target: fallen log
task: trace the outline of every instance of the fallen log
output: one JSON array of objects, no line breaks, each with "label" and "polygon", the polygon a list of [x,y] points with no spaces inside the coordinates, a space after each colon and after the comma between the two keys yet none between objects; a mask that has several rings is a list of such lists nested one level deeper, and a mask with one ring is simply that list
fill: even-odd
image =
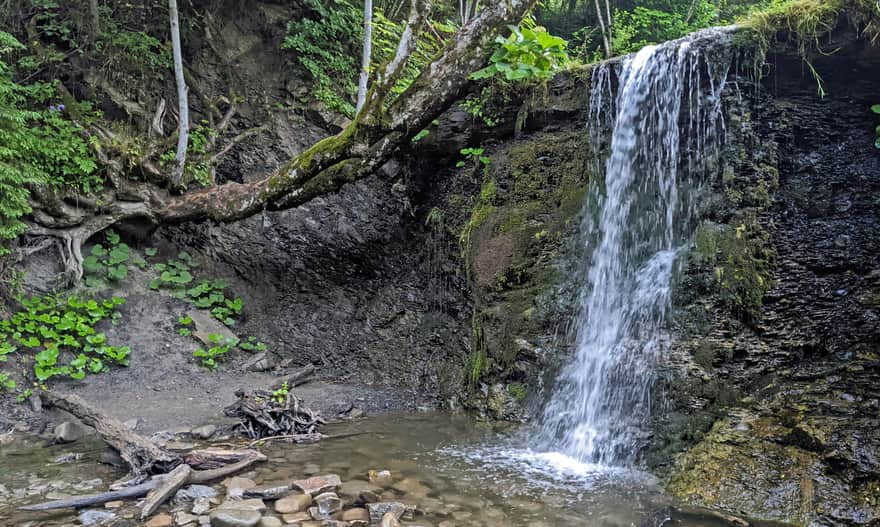
[{"label": "fallen log", "polygon": [[271,386],[271,390],[276,390],[282,387],[286,382],[289,389],[302,384],[305,384],[316,371],[315,365],[309,364],[295,371],[286,378],[275,382]]},{"label": "fallen log", "polygon": [[[96,494],[51,501],[43,503],[18,507],[21,511],[43,511],[70,508],[83,508],[98,505],[117,500],[139,498],[147,495],[165,481],[171,475],[159,475],[144,483],[124,489]],[[180,485],[206,483],[227,477],[243,470],[258,462],[267,460],[266,456],[256,451],[247,450],[238,462],[224,467],[208,470],[190,471],[186,481]]]},{"label": "fallen log", "polygon": [[119,452],[120,456],[129,465],[131,480],[142,480],[147,474],[167,473],[182,462],[180,456],[165,450],[152,441],[131,430],[115,418],[94,407],[76,395],[62,395],[49,391],[44,391],[39,394],[43,404],[63,410],[73,415],[85,424],[93,428],[106,443]]}]

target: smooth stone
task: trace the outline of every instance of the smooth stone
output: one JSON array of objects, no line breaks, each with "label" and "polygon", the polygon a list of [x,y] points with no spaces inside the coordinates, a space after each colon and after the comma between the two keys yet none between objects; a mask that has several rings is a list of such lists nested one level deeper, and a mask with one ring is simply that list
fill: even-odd
[{"label": "smooth stone", "polygon": [[416,497],[426,497],[431,489],[423,484],[419,481],[411,478],[407,478],[393,484],[392,488],[405,494],[409,494]]},{"label": "smooth stone", "polygon": [[370,470],[368,473],[368,478],[371,483],[384,487],[390,486],[393,482],[393,478],[392,473],[388,470]]},{"label": "smooth stone", "polygon": [[287,524],[299,523],[302,522],[307,521],[311,518],[307,512],[295,512],[297,513],[282,514],[282,520]]},{"label": "smooth stone", "polygon": [[327,492],[319,495],[314,498],[315,503],[316,503],[320,513],[323,515],[331,515],[336,512],[342,510],[342,501],[335,493]]},{"label": "smooth stone", "polygon": [[101,510],[85,510],[80,512],[78,516],[80,523],[85,526],[90,526],[97,525],[115,518],[116,515],[112,512]]},{"label": "smooth stone", "polygon": [[138,418],[133,418],[123,422],[124,426],[128,429],[134,431],[137,427],[140,422]]},{"label": "smooth stone", "polygon": [[212,527],[254,527],[261,521],[261,514],[255,510],[227,509],[219,509],[214,511],[210,515],[210,520]]},{"label": "smooth stone", "polygon": [[54,439],[58,442],[67,443],[76,441],[90,434],[91,430],[83,425],[69,421],[65,421],[54,428],[53,433]]},{"label": "smooth stone", "polygon": [[244,490],[243,495],[244,498],[258,498],[268,500],[276,500],[284,497],[290,494],[293,491],[286,485],[284,486],[260,487],[256,487]]},{"label": "smooth stone", "polygon": [[264,516],[259,523],[259,527],[283,527],[283,522],[279,518],[271,516]]},{"label": "smooth stone", "polygon": [[380,525],[380,527],[402,527],[397,517],[393,512],[388,512],[383,515]]},{"label": "smooth stone", "polygon": [[382,492],[382,488],[366,481],[358,480],[351,480],[342,483],[338,490],[338,494],[345,499],[352,502],[360,500],[366,502],[374,502],[378,501]]},{"label": "smooth stone", "polygon": [[213,436],[217,429],[216,425],[209,425],[211,424],[195,428],[191,432],[193,436],[205,440],[209,439]]},{"label": "smooth stone", "polygon": [[342,514],[341,519],[342,521],[353,522],[358,521],[369,522],[370,518],[369,511],[363,508],[354,508],[346,510]]},{"label": "smooth stone", "polygon": [[238,488],[243,489],[248,489],[256,487],[255,482],[251,479],[237,476],[224,480],[222,484],[228,489]]},{"label": "smooth stone", "polygon": [[166,514],[160,514],[153,517],[148,521],[146,522],[145,527],[171,527],[174,523],[173,519],[170,515]]},{"label": "smooth stone", "polygon": [[292,483],[291,487],[313,496],[327,492],[336,490],[342,483],[340,477],[335,474],[327,474],[329,475],[314,476],[304,480],[297,480]]},{"label": "smooth stone", "polygon": [[247,510],[261,513],[266,511],[266,507],[264,503],[261,499],[250,499],[232,500],[226,499],[218,508],[218,510]]},{"label": "smooth stone", "polygon": [[398,502],[379,502],[366,504],[369,512],[371,522],[374,523],[379,524],[387,513],[392,513],[396,520],[400,518],[406,510],[406,506],[402,503]]},{"label": "smooth stone", "polygon": [[[124,501],[120,500],[115,500],[117,501],[111,501],[104,503],[104,507],[108,509],[114,509],[122,507],[124,505]],[[52,499],[54,498],[50,498],[48,499]]]},{"label": "smooth stone", "polygon": [[284,497],[276,501],[274,505],[275,511],[284,514],[295,513],[305,511],[311,506],[313,501],[311,495],[307,494],[292,494]]}]

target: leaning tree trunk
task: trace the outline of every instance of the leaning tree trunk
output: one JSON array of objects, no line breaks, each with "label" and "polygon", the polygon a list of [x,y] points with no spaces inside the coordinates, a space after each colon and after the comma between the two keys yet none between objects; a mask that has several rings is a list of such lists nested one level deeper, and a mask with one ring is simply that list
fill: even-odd
[{"label": "leaning tree trunk", "polygon": [[188,144],[189,124],[188,98],[183,66],[179,24],[177,0],[169,0],[169,13],[171,32],[173,60],[178,99],[179,126],[177,150],[171,176],[172,186],[180,186],[182,182]]},{"label": "leaning tree trunk", "polygon": [[410,87],[386,109],[384,103],[394,84],[402,73],[408,58],[414,50],[418,33],[425,26],[430,3],[426,0],[415,0],[395,57],[377,76],[377,80],[368,93],[364,108],[350,124],[336,136],[320,141],[263,179],[245,183],[228,183],[215,187],[199,190],[169,199],[164,206],[153,211],[154,219],[159,222],[176,223],[211,219],[220,222],[236,221],[266,210],[281,210],[301,205],[318,196],[333,192],[374,172],[390,159],[397,149],[426,127],[461,96],[470,83],[470,74],[484,66],[496,32],[508,24],[518,22],[538,0],[505,0],[483,8],[451,41],[442,55],[422,71]]},{"label": "leaning tree trunk", "polygon": [[372,0],[365,0],[364,15],[364,29],[363,52],[357,99],[356,112],[360,112],[366,101],[367,92],[372,51],[372,25],[373,5]]},{"label": "leaning tree trunk", "polygon": [[[65,238],[68,231],[76,231],[75,249],[89,236],[114,223],[133,218],[156,224],[211,220],[219,222],[233,222],[267,210],[281,210],[296,207],[374,173],[417,134],[462,96],[471,83],[470,75],[484,66],[497,33],[509,24],[518,22],[539,0],[505,0],[487,4],[450,40],[441,54],[423,70],[406,91],[388,105],[388,97],[415,49],[417,36],[426,26],[432,0],[412,0],[409,16],[394,58],[376,73],[374,82],[368,89],[363,107],[352,122],[338,135],[321,140],[262,179],[241,183],[234,182],[175,195],[150,183],[121,178],[114,179],[115,195],[89,208],[92,219],[87,222],[67,214],[55,219],[51,204],[35,203],[34,208],[46,213],[34,216],[32,233]],[[107,166],[118,165],[116,172],[122,172],[121,163],[98,150],[98,155]],[[186,104],[186,83],[178,82],[182,104]],[[175,65],[183,67],[179,51],[175,56]],[[71,271],[81,277],[81,264]],[[187,124],[186,116],[181,116],[181,127]],[[183,132],[180,136],[184,155],[185,145]],[[170,7],[175,8],[175,0],[169,0]],[[70,258],[77,264],[81,258]]]}]

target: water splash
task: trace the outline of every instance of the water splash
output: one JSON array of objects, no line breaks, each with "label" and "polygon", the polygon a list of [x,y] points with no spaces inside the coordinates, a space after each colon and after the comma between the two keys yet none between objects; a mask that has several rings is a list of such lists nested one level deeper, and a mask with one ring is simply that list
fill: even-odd
[{"label": "water splash", "polygon": [[[658,46],[648,46],[616,66],[605,63],[593,75],[589,113],[590,136],[596,150],[602,149],[606,131],[613,122],[608,153],[604,161],[604,186],[597,184],[588,202],[582,232],[588,258],[584,259],[585,284],[576,329],[576,356],[563,370],[551,399],[545,409],[539,443],[544,451],[559,452],[575,462],[625,466],[634,462],[647,433],[646,424],[652,412],[657,363],[667,354],[669,338],[664,330],[676,262],[693,228],[696,191],[700,181],[713,167],[723,133],[720,96],[730,59],[707,55],[729,32],[718,28]],[[617,97],[612,97],[615,74],[617,79]]]}]

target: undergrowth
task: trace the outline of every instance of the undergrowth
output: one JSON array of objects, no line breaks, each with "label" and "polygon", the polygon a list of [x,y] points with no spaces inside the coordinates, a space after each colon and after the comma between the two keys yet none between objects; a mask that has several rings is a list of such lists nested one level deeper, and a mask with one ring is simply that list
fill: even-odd
[{"label": "undergrowth", "polygon": [[753,51],[755,78],[760,78],[769,51],[773,45],[781,42],[792,43],[815,79],[820,97],[825,95],[824,82],[814,67],[810,58],[813,53],[828,55],[835,53],[837,49],[825,49],[821,40],[833,32],[843,17],[864,37],[876,45],[880,40],[880,3],[873,0],[774,0],[770,5],[753,11],[738,23],[746,29],[737,38],[737,44]]}]

